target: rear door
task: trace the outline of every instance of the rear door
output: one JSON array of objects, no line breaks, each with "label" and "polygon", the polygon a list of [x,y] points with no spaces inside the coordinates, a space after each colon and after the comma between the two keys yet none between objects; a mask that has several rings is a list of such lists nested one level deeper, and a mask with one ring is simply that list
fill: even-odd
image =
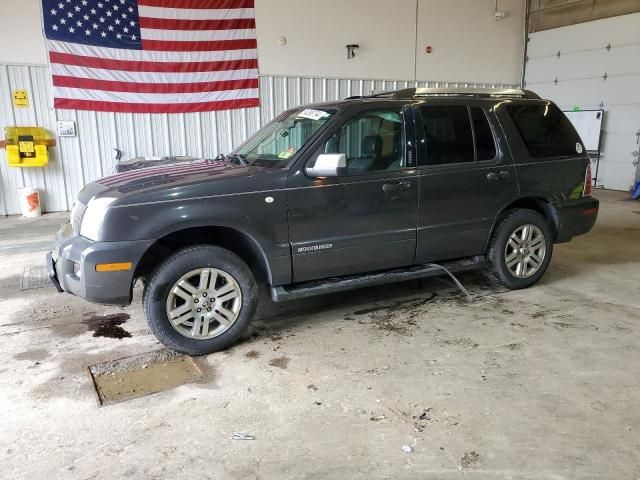
[{"label": "rear door", "polygon": [[[287,194],[289,214],[289,236],[292,249],[294,282],[386,269],[413,264],[416,246],[416,220],[418,196],[418,174],[412,162],[416,155],[408,156],[407,144],[413,133],[413,122],[409,121],[410,129],[406,127],[406,119],[413,112],[399,104],[388,106],[379,104],[374,107],[362,106],[324,135],[314,153],[302,164],[293,169],[290,175]],[[303,167],[313,162],[320,153],[345,153],[347,158],[347,169],[343,176],[322,178],[308,178]]]},{"label": "rear door", "polygon": [[500,210],[518,196],[518,184],[515,170],[507,147],[501,139],[490,104],[480,101],[470,106],[463,103],[426,103],[416,106],[416,134],[419,148],[418,157],[420,176],[420,201],[418,215],[418,238],[416,263],[451,259],[481,254],[484,248],[494,221]]},{"label": "rear door", "polygon": [[572,124],[557,106],[548,101],[540,100],[520,103],[516,101],[504,102],[496,108],[496,114],[510,143],[510,149],[513,153],[518,172],[519,185],[523,196],[537,197],[556,202],[581,198],[584,185],[586,167],[590,162],[586,149]]}]

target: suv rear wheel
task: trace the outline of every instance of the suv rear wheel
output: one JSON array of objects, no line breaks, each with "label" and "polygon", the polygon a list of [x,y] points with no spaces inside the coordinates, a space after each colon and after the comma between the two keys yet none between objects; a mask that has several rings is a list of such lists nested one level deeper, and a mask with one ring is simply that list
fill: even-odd
[{"label": "suv rear wheel", "polygon": [[551,259],[553,247],[552,232],[545,218],[537,212],[529,209],[510,210],[499,222],[492,237],[487,254],[488,263],[485,270],[490,278],[510,289],[518,289],[525,288],[537,282],[545,272]]},{"label": "suv rear wheel", "polygon": [[144,294],[144,308],[150,328],[157,338],[165,345],[180,352],[195,355],[210,353],[226,348],[236,341],[252,320],[257,305],[257,285],[250,269],[236,254],[216,246],[202,245],[183,249],[162,263],[152,275]]}]

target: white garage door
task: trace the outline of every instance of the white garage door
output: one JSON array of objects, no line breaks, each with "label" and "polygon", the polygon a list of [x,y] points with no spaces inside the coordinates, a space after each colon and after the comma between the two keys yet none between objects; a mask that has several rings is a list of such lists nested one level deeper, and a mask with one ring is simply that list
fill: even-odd
[{"label": "white garage door", "polygon": [[637,176],[634,152],[638,152],[640,137],[640,12],[531,34],[528,49],[528,61],[526,71],[526,86],[543,97],[553,100],[564,110],[581,109],[605,109],[605,115],[601,162],[598,174],[598,184],[610,189],[627,190],[632,186]]}]

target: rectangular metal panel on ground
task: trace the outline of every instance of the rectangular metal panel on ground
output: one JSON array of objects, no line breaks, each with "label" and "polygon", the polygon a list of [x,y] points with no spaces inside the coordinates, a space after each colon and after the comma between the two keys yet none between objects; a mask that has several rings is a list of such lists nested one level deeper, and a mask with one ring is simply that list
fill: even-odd
[{"label": "rectangular metal panel on ground", "polygon": [[96,389],[100,405],[106,405],[170,389],[186,383],[198,382],[204,378],[203,374],[192,358],[167,350],[161,350],[141,354],[89,366],[88,369]]}]

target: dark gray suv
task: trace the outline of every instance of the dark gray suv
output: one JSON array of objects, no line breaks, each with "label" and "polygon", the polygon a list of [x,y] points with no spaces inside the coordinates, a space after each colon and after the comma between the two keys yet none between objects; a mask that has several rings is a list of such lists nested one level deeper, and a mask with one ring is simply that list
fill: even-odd
[{"label": "dark gray suv", "polygon": [[296,108],[284,112],[231,153],[216,159],[136,170],[100,179],[81,190],[68,223],[57,233],[55,250],[47,256],[51,279],[58,289],[99,304],[129,305],[135,279],[144,281],[144,308],[152,331],[167,346],[193,355],[221,350],[236,341],[255,315],[259,283],[268,285],[273,301],[277,301],[427,276],[443,272],[482,268],[489,277],[513,290],[530,286],[542,276],[551,260],[553,245],[589,231],[597,219],[598,201],[591,197],[590,161],[579,136],[558,107],[525,90],[410,89]]}]

